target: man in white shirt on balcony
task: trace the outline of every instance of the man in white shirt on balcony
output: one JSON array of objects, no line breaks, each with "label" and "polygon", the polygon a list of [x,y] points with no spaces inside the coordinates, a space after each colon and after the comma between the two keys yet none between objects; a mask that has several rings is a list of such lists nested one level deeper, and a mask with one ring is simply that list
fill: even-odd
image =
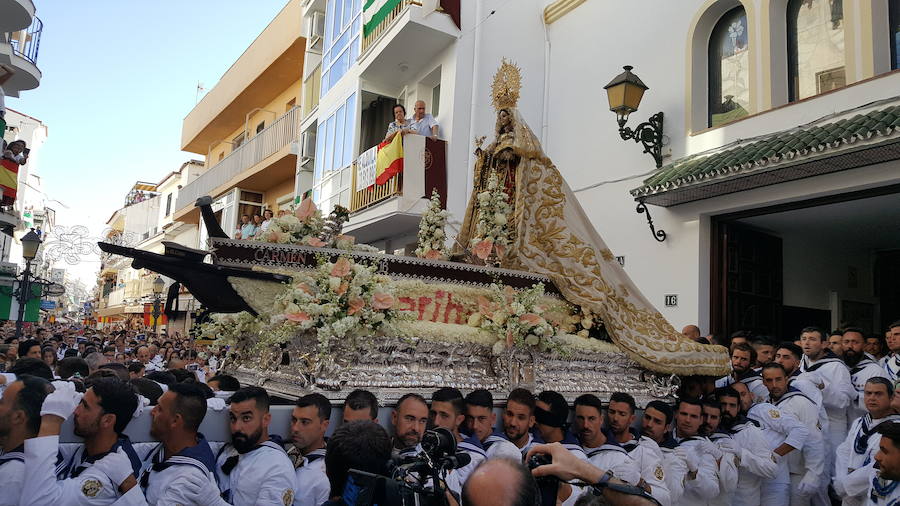
[{"label": "man in white shirt on balcony", "polygon": [[425,109],[426,105],[424,101],[419,100],[415,102],[414,109],[414,114],[410,121],[411,121],[410,128],[418,134],[436,139],[438,135],[439,125],[431,114],[426,114]]}]

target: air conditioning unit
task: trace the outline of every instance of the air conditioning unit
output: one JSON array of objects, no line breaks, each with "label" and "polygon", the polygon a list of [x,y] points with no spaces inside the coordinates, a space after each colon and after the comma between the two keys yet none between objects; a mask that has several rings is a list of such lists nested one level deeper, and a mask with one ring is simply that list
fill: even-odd
[{"label": "air conditioning unit", "polygon": [[315,158],[316,142],[316,135],[313,131],[302,132],[300,142],[301,146],[300,155],[303,158]]},{"label": "air conditioning unit", "polygon": [[320,11],[316,11],[309,17],[308,38],[310,47],[321,51],[325,32],[325,13]]}]

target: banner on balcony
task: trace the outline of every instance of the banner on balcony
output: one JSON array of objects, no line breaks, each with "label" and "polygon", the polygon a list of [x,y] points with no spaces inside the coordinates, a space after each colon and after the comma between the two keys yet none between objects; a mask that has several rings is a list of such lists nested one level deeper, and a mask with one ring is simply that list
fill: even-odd
[{"label": "banner on balcony", "polygon": [[382,185],[395,175],[403,171],[403,150],[402,135],[395,135],[392,141],[379,144],[378,148],[376,168],[376,185]]},{"label": "banner on balcony", "polygon": [[12,161],[4,158],[0,163],[0,188],[2,191],[2,201],[0,205],[12,205],[16,199],[18,174],[19,165]]},{"label": "banner on balcony", "polygon": [[397,6],[401,4],[402,0],[365,0],[363,11],[363,36],[368,36]]},{"label": "banner on balcony", "polygon": [[370,188],[376,184],[377,158],[378,146],[374,146],[361,154],[357,159],[357,182],[356,189]]}]

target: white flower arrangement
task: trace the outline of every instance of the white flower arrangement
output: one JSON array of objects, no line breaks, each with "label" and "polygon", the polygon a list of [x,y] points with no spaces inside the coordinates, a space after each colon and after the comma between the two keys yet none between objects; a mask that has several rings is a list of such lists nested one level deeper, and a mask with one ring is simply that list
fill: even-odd
[{"label": "white flower arrangement", "polygon": [[447,210],[441,209],[440,196],[437,190],[433,190],[428,209],[423,215],[419,224],[418,241],[418,246],[415,251],[415,255],[420,258],[445,260],[449,257],[446,245],[446,241],[445,228],[449,214]]},{"label": "white flower arrangement", "polygon": [[507,217],[512,209],[507,201],[508,197],[504,189],[497,179],[496,174],[491,174],[487,185],[487,189],[477,195],[479,212],[474,235],[470,242],[470,246],[475,255],[482,260],[486,261],[493,256],[494,262],[498,262],[504,255],[509,243],[509,230]]},{"label": "white flower arrangement", "polygon": [[389,277],[378,273],[376,267],[364,265],[342,256],[334,262],[322,260],[317,268],[294,276],[293,281],[289,288],[276,298],[270,319],[271,324],[286,324],[294,330],[316,331],[321,353],[330,346],[332,338],[347,339],[373,335],[377,332],[387,330],[392,321],[407,317],[394,309],[395,302],[394,287]]},{"label": "white flower arrangement", "polygon": [[326,245],[319,237],[323,231],[324,221],[321,212],[309,198],[303,200],[299,206],[286,215],[272,218],[268,230],[254,237],[255,240],[281,244],[299,244],[317,247],[322,247]]},{"label": "white flower arrangement", "polygon": [[544,295],[544,285],[539,283],[526,290],[517,291],[508,286],[501,286],[495,283],[491,285],[491,297],[478,296],[479,311],[470,316],[469,325],[482,328],[501,338],[494,349],[502,349],[504,342],[506,348],[519,347],[538,347],[545,350],[558,349],[558,345],[552,340],[559,332],[559,324],[548,319],[543,316],[545,309],[540,303]]}]

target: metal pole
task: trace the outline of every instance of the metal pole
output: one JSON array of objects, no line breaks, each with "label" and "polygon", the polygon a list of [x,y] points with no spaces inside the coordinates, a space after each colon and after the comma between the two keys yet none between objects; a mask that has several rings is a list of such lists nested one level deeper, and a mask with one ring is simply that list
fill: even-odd
[{"label": "metal pole", "polygon": [[29,281],[31,262],[26,260],[26,266],[24,271],[22,280],[19,285],[18,296],[18,304],[19,304],[16,323],[15,337],[21,340],[23,333],[23,325],[25,308],[30,297],[29,290]]},{"label": "metal pole", "polygon": [[160,299],[158,294],[154,298],[153,315],[154,320],[153,331],[154,335],[158,338],[159,337],[158,332],[158,321],[160,314]]}]

